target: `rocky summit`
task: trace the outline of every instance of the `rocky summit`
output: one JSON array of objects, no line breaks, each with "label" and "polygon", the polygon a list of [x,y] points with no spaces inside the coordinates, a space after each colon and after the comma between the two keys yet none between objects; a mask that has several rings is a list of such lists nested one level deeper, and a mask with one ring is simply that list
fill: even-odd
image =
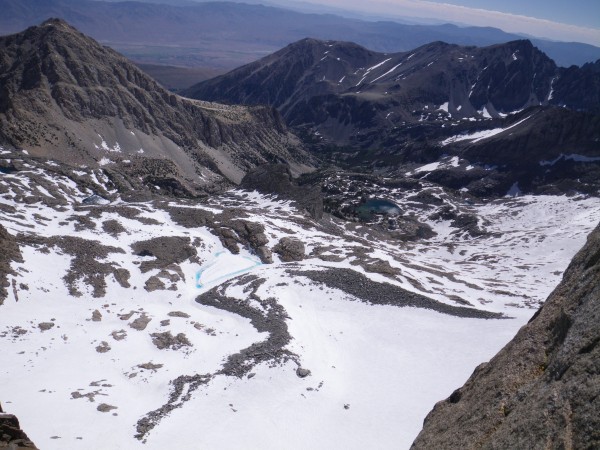
[{"label": "rocky summit", "polygon": [[111,166],[122,172],[137,173],[150,178],[174,178],[190,191],[198,186],[207,188],[221,180],[239,182],[246,170],[261,163],[284,160],[291,164],[296,172],[309,169],[311,162],[296,138],[288,133],[277,112],[268,107],[229,107],[183,99],[167,91],[123,57],[80,33],[62,20],[52,19],[17,34],[0,38],[0,137],[5,145],[27,149],[32,156],[51,157],[73,166],[82,165]]}]

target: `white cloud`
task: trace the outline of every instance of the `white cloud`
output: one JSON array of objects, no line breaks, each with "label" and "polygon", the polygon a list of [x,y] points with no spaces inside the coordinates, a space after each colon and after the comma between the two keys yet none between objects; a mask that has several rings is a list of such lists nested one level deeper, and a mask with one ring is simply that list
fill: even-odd
[{"label": "white cloud", "polygon": [[467,7],[445,3],[436,3],[428,1],[412,0],[377,0],[368,2],[353,0],[329,0],[328,3],[343,8],[351,8],[367,12],[408,17],[426,17],[479,26],[493,26],[508,32],[525,33],[530,35],[564,41],[578,41],[600,46],[600,29],[583,27],[520,15],[488,10]]}]

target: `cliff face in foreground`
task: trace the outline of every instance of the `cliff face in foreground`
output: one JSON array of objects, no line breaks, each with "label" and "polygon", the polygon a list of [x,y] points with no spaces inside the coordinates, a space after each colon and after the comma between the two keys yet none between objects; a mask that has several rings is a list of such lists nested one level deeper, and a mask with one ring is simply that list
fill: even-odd
[{"label": "cliff face in foreground", "polygon": [[521,329],[514,339],[489,362],[478,366],[464,386],[457,390],[447,399],[438,403],[426,418],[423,429],[411,447],[413,450],[438,448],[531,449],[583,449],[600,448],[600,225],[590,235],[584,248],[576,255],[564,275],[563,280],[528,324]]},{"label": "cliff face in foreground", "polygon": [[11,414],[4,413],[0,405],[0,449],[7,449],[11,450],[15,449],[26,449],[37,450],[37,447],[29,439],[23,430],[21,430],[17,417]]}]

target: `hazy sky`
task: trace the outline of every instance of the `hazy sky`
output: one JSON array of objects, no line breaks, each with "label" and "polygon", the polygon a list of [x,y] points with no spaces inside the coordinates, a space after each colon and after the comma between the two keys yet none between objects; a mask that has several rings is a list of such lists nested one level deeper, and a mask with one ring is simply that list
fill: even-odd
[{"label": "hazy sky", "polygon": [[600,0],[445,0],[375,0],[371,1],[359,0],[322,0],[318,3],[340,8],[393,16],[432,18],[480,26],[491,26],[500,28],[508,32],[522,33],[559,40],[584,42],[600,46]]}]

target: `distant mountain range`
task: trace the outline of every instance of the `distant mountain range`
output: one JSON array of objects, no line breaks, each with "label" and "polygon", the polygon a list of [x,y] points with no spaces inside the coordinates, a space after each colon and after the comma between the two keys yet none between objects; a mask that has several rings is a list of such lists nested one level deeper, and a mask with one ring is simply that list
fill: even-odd
[{"label": "distant mountain range", "polygon": [[[51,158],[73,166],[108,167],[115,172],[114,183],[141,183],[191,196],[239,183],[248,170],[265,163],[287,163],[295,173],[329,165],[397,178],[422,177],[453,189],[465,189],[475,196],[496,196],[514,192],[597,192],[600,185],[599,63],[562,69],[525,39],[483,48],[431,43],[409,52],[387,54],[371,51],[353,43],[305,39],[259,61],[203,83],[185,93],[198,99],[187,99],[169,92],[125,58],[81,33],[58,18],[16,34],[0,38],[0,145],[26,149],[32,156]],[[203,100],[226,102],[232,105],[208,103]],[[288,132],[285,120],[295,134]]]},{"label": "distant mountain range", "polygon": [[[600,63],[562,69],[529,41],[521,40],[485,47],[466,47],[435,42],[408,52],[389,54],[375,52],[353,43],[304,39],[260,60],[189,88],[183,94],[198,99],[235,104],[266,104],[277,107],[289,125],[313,147],[313,151],[337,164],[398,176],[407,172],[407,165],[431,163],[427,178],[456,189],[466,188],[481,195],[506,193],[516,181],[522,189],[535,190],[564,179],[576,180],[580,190],[596,189],[597,164],[585,164],[600,160]],[[573,184],[563,183],[561,189],[572,190]],[[563,159],[561,155],[580,155],[574,159]],[[459,157],[449,165],[448,155]]]},{"label": "distant mountain range", "polygon": [[184,93],[193,98],[238,104],[268,104],[278,108],[290,124],[321,123],[322,111],[328,109],[333,97],[343,103],[367,101],[377,106],[369,117],[384,115],[390,121],[391,114],[395,115],[393,121],[422,121],[422,114],[440,108],[455,118],[478,117],[501,117],[516,110],[521,110],[529,106],[552,104],[579,110],[588,110],[600,107],[600,61],[571,69],[558,68],[552,60],[526,39],[485,47],[466,47],[435,42],[407,52],[389,54],[372,51],[353,43],[304,39],[258,61],[192,87]]},{"label": "distant mountain range", "polygon": [[[410,25],[393,22],[375,22],[345,18],[329,14],[306,14],[278,8],[237,3],[211,2],[180,6],[133,2],[101,2],[85,0],[0,0],[0,34],[17,32],[51,17],[63,18],[83,32],[121,52],[131,59],[144,63],[231,69],[262,57],[292,42],[308,37],[312,38],[351,41],[380,52],[397,52],[406,51],[434,41],[441,41],[454,44],[485,46],[523,38],[494,28],[478,27],[460,27],[453,25]],[[542,50],[560,66],[580,65],[600,59],[600,48],[585,44],[557,42],[534,38],[533,44]]]}]

